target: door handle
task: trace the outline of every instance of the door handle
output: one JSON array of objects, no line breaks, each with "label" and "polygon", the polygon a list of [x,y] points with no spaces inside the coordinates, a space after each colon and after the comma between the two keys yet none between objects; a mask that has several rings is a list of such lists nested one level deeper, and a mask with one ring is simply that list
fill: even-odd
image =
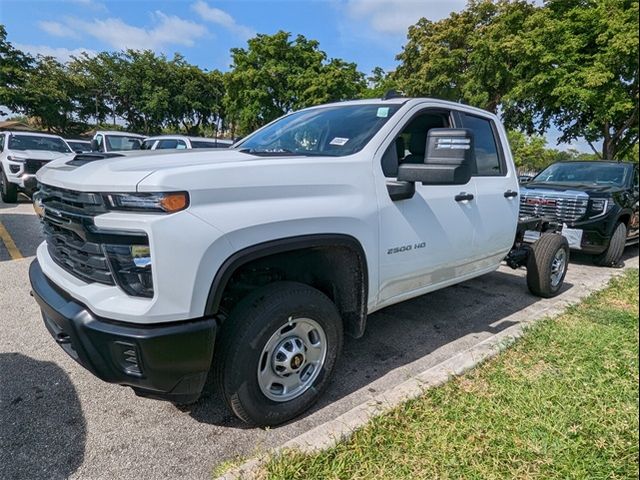
[{"label": "door handle", "polygon": [[474,199],[474,195],[469,193],[463,192],[462,192],[454,197],[456,202],[466,201],[470,201]]},{"label": "door handle", "polygon": [[510,190],[506,191],[504,194],[505,199],[506,198],[511,198],[516,197],[518,196],[518,192]]}]

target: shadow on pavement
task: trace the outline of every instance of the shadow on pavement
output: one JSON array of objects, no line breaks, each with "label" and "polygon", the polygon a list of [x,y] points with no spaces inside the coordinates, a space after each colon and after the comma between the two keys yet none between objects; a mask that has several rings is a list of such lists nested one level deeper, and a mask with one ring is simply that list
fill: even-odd
[{"label": "shadow on pavement", "polygon": [[[411,363],[442,348],[443,359],[460,352],[459,347],[448,345],[468,335],[478,336],[483,333],[495,334],[515,324],[503,319],[541,300],[528,292],[524,278],[500,272],[488,274],[491,280],[482,277],[391,306],[368,316],[366,334],[360,339],[345,338],[345,343],[341,359],[336,369],[332,383],[320,399],[318,404],[299,419],[368,385],[397,368]],[[244,429],[245,425],[228,412],[220,395],[210,387],[205,392],[201,400],[190,408],[190,415],[200,422]],[[564,283],[563,292],[570,289],[573,285]],[[373,387],[368,389],[375,394]]]},{"label": "shadow on pavement", "polygon": [[75,389],[66,373],[54,363],[39,361],[18,353],[0,353],[0,479],[57,479],[68,478],[81,464],[84,458],[86,431],[85,421]]},{"label": "shadow on pavement", "polygon": [[[10,213],[6,213],[0,210],[0,221],[13,240],[20,253],[24,257],[29,257],[35,255],[38,245],[43,241],[42,227],[39,219],[36,214]],[[5,250],[6,248],[0,238],[0,245],[5,248],[0,248],[0,262],[12,259]]]}]

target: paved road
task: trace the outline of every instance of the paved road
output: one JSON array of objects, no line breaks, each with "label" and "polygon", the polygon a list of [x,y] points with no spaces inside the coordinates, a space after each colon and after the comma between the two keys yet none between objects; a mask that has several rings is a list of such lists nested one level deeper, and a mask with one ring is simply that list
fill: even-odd
[{"label": "paved road", "polygon": [[[166,478],[207,479],[219,462],[250,456],[282,443],[347,411],[378,392],[392,388],[412,375],[451,357],[513,324],[509,316],[528,307],[544,307],[545,302],[528,294],[522,271],[514,272],[505,268],[484,277],[391,307],[370,316],[366,336],[359,340],[348,340],[331,388],[311,413],[283,427],[268,430],[248,429],[227,413],[217,395],[211,391],[190,410],[180,410],[170,404],[136,397],[129,389],[103,383],[81,368],[54,343],[42,324],[35,302],[30,298],[27,275],[28,265],[40,240],[39,225],[30,205],[26,202],[16,206],[0,205],[0,221],[10,235],[23,258],[14,261],[0,239],[0,479],[53,479],[58,478],[109,479]],[[579,257],[571,265],[563,295],[569,296],[595,279],[602,280],[612,275],[613,271],[592,266],[588,258]],[[626,250],[627,265],[638,267],[638,248]]]}]

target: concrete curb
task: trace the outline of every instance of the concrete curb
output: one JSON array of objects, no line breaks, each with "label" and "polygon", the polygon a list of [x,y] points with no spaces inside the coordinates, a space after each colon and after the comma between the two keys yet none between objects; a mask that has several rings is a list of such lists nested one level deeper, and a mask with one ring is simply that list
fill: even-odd
[{"label": "concrete curb", "polygon": [[216,480],[238,480],[262,478],[260,468],[268,462],[269,458],[286,450],[296,450],[306,453],[311,453],[326,449],[347,438],[357,429],[361,427],[374,417],[382,414],[404,402],[422,395],[426,389],[438,386],[448,381],[451,377],[460,375],[499,353],[523,335],[526,328],[544,318],[562,313],[568,306],[578,303],[588,295],[604,287],[613,278],[620,275],[628,268],[635,268],[635,265],[629,265],[623,269],[613,270],[610,276],[576,286],[570,291],[553,299],[534,304],[501,320],[517,323],[463,351],[399,384],[392,389],[380,393],[374,397],[331,420],[310,430],[259,456],[249,460],[219,476]]}]

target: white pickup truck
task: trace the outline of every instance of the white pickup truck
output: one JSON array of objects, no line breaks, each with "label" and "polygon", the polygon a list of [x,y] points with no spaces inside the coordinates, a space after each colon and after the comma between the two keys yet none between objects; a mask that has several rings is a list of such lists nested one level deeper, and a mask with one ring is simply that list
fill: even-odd
[{"label": "white pickup truck", "polygon": [[18,199],[18,193],[22,192],[27,195],[31,195],[37,186],[36,175],[37,171],[50,161],[57,159],[72,160],[73,152],[65,140],[56,135],[33,132],[15,131],[0,132],[0,197],[4,203],[15,203]]},{"label": "white pickup truck", "polygon": [[[504,259],[512,267],[528,266],[528,285],[533,294],[549,297],[561,291],[570,253],[566,241],[545,219],[519,219],[519,185],[505,131],[495,115],[460,104],[428,99],[389,98],[322,105],[286,115],[250,135],[232,149],[137,157],[78,155],[74,160],[53,162],[38,173],[40,188],[34,203],[42,217],[46,239],[30,269],[32,289],[51,335],[70,356],[103,380],[133,387],[138,395],[186,403],[196,401],[211,372],[229,408],[241,419],[253,425],[278,425],[306,411],[326,387],[343,345],[343,333],[359,338],[365,330],[367,315],[384,307],[494,271]],[[522,241],[526,229],[546,232],[531,246]]]}]

